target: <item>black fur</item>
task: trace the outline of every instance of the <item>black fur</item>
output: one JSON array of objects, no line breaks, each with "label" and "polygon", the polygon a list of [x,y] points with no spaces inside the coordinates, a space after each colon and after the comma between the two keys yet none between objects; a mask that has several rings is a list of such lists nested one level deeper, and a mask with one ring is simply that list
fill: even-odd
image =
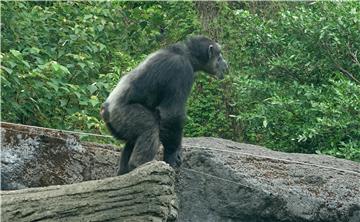
[{"label": "black fur", "polygon": [[106,100],[101,109],[101,115],[111,133],[118,139],[126,141],[126,145],[123,150],[119,165],[118,175],[126,173],[146,162],[153,160],[157,152],[161,142],[164,147],[164,160],[173,167],[181,165],[181,146],[182,134],[185,116],[185,108],[186,102],[192,87],[195,76],[195,72],[201,70],[222,78],[224,73],[228,67],[220,52],[220,46],[215,42],[205,37],[200,36],[189,38],[188,40],[171,45],[167,48],[161,49],[152,54],[143,62],[132,71],[124,76]]}]

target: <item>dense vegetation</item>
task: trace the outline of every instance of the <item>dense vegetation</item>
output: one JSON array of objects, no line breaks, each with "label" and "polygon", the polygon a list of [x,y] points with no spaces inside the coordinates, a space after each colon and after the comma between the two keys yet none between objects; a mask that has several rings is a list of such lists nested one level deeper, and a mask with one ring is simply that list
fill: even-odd
[{"label": "dense vegetation", "polygon": [[225,80],[219,81],[202,74],[198,76],[188,106],[188,116],[185,132],[185,136],[213,136],[266,146],[270,148],[291,152],[320,153],[360,161],[360,34],[360,2],[295,2],[291,3],[271,2],[67,2],[1,2],[1,15],[1,85],[2,89],[1,110],[3,121],[63,129],[78,130],[103,134],[107,133],[98,115],[100,105],[121,76],[134,67],[151,52],[166,45],[183,39],[190,34],[206,34],[222,43],[225,56],[231,65],[231,73]]}]

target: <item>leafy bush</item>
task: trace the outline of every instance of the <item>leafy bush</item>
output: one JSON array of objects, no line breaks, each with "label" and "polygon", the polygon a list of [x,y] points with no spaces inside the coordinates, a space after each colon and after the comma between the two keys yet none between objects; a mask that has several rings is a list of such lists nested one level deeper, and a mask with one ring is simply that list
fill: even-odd
[{"label": "leafy bush", "polygon": [[291,152],[318,153],[325,153],[349,159],[355,159],[359,160],[360,156],[359,144],[360,132],[360,101],[358,95],[360,95],[360,88],[355,84],[347,80],[330,80],[328,84],[323,84],[322,86],[306,85],[300,85],[295,82],[291,84],[284,85],[277,82],[268,82],[251,79],[247,77],[239,77],[234,84],[239,94],[238,103],[247,105],[242,106],[242,112],[236,117],[245,127],[243,133],[244,140],[253,143],[262,145],[279,150]]},{"label": "leafy bush", "polygon": [[[7,2],[2,5],[2,21],[4,21],[4,34],[2,40],[2,96],[7,99],[2,101],[2,112],[4,120],[14,122],[66,129],[92,130],[96,131],[104,130],[98,116],[99,106],[119,79],[121,75],[135,67],[145,56],[165,43],[159,40],[160,36],[160,27],[164,27],[167,33],[171,33],[175,23],[182,29],[174,35],[166,35],[168,41],[185,36],[189,31],[191,16],[189,12],[189,4],[183,5],[176,3],[155,4],[150,2],[139,6],[135,3],[111,2],[75,2],[67,3],[55,2],[47,5],[41,2]],[[188,13],[179,13],[167,20],[167,12],[174,13],[178,10],[183,10]]]},{"label": "leafy bush", "polygon": [[233,138],[233,133],[232,122],[229,120],[226,108],[225,98],[223,92],[223,82],[217,81],[205,75],[198,76],[194,86],[192,95],[189,100],[189,108],[187,113],[188,117],[185,128],[185,136],[190,136],[194,137],[203,136],[207,136],[229,138]]},{"label": "leafy bush", "polygon": [[[237,106],[234,116],[241,127],[241,140],[252,143],[261,144],[274,149],[293,152],[318,153],[324,153],[348,159],[360,160],[360,131],[359,92],[360,65],[355,56],[359,47],[360,34],[357,30],[360,24],[359,9],[359,3],[347,3],[343,4],[331,2],[326,3],[300,4],[294,7],[284,7],[268,19],[241,9],[225,9],[224,14],[231,15],[233,19],[226,19],[234,23],[224,27],[224,38],[232,37],[228,46],[237,52],[230,55],[231,67],[237,70],[233,75],[233,95]],[[237,29],[232,28],[235,24],[239,24]]]}]

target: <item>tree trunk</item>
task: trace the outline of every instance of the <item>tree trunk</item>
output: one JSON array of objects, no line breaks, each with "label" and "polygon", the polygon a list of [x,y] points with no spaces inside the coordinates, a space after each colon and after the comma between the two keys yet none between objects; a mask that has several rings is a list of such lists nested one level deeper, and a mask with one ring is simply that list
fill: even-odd
[{"label": "tree trunk", "polygon": [[67,185],[60,185],[41,188],[30,188],[21,190],[9,191],[1,191],[2,203],[1,207],[2,221],[155,221],[174,221],[177,215],[176,196],[174,189],[174,180],[175,174],[171,167],[163,162],[155,161],[144,165],[125,175],[101,180],[91,181]]}]

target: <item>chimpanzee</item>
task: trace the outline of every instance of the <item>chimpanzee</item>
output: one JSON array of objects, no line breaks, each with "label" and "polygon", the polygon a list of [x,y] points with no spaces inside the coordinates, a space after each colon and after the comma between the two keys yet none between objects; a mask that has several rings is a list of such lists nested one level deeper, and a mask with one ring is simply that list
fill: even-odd
[{"label": "chimpanzee", "polygon": [[153,160],[157,152],[161,142],[164,147],[164,161],[174,167],[180,166],[182,160],[181,155],[181,146],[182,134],[185,116],[185,105],[193,84],[196,71],[203,71],[222,79],[229,66],[222,57],[220,45],[204,36],[195,36],[161,49],[151,54],[139,65],[135,69],[123,76],[102,106],[100,113],[109,130],[115,138],[126,141],[119,163],[118,175],[124,174],[144,163]]}]

